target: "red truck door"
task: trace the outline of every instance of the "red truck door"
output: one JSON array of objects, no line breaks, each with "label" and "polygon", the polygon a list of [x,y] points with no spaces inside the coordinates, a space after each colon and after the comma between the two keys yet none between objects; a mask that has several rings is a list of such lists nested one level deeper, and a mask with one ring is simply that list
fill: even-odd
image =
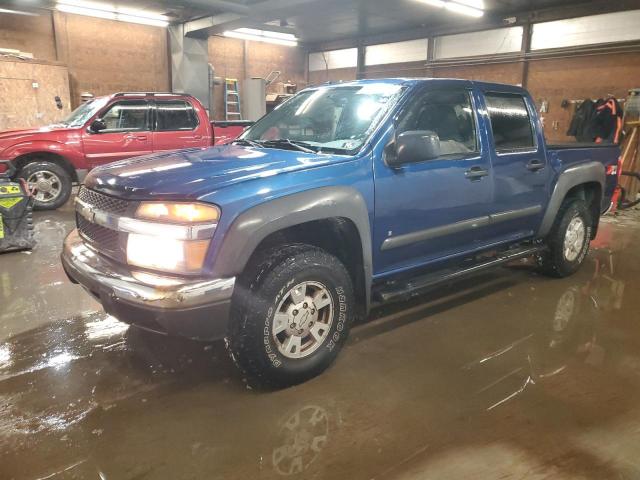
[{"label": "red truck door", "polygon": [[94,133],[86,129],[83,133],[83,142],[85,155],[90,168],[103,164],[126,158],[152,153],[152,137],[150,129],[150,116],[151,111],[149,103],[145,100],[123,100],[112,103],[97,116],[105,123],[107,128]]},{"label": "red truck door", "polygon": [[212,141],[207,122],[202,122],[191,103],[182,99],[173,100],[155,100],[155,122],[153,134],[153,147],[155,152],[165,151],[185,148],[210,146]]}]

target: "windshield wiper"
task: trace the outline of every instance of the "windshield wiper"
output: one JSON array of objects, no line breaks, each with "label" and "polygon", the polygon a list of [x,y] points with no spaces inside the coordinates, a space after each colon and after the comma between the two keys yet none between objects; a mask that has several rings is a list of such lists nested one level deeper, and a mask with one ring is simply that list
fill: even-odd
[{"label": "windshield wiper", "polygon": [[263,147],[263,145],[256,141],[245,139],[236,139],[231,142],[231,144],[238,145],[244,145],[259,148]]},{"label": "windshield wiper", "polygon": [[300,151],[308,153],[316,153],[319,149],[305,142],[291,140],[284,138],[286,139],[281,139],[265,140],[260,143],[265,146],[271,146],[269,145],[278,146],[282,146],[284,145],[291,146]]}]

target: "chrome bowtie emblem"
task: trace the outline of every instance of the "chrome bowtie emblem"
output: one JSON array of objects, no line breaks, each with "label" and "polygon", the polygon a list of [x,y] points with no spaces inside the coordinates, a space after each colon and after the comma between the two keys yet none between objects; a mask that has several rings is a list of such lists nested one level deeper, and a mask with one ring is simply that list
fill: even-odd
[{"label": "chrome bowtie emblem", "polygon": [[90,222],[94,222],[95,216],[95,212],[93,208],[89,205],[83,202],[76,200],[76,211],[85,219]]}]

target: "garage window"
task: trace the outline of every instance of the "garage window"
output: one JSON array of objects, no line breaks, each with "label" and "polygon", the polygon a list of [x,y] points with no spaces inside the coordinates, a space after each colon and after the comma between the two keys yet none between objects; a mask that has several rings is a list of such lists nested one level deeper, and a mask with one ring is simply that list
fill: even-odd
[{"label": "garage window", "polygon": [[535,147],[531,120],[523,96],[517,94],[487,93],[485,97],[492,128],[496,151],[508,151],[524,149],[530,150]]},{"label": "garage window", "polygon": [[127,101],[125,102],[118,102],[114,104],[103,114],[102,119],[106,125],[106,129],[101,132],[116,131],[137,131],[148,130],[149,107],[147,101]]},{"label": "garage window", "polygon": [[197,119],[192,105],[185,101],[162,101],[157,103],[156,118],[156,130],[162,131],[194,130],[197,126]]}]

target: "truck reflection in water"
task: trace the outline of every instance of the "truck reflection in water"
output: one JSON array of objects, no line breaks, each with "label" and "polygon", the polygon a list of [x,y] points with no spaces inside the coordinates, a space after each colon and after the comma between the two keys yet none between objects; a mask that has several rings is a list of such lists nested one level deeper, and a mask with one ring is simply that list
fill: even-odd
[{"label": "truck reflection in water", "polygon": [[[354,330],[352,339],[339,364],[325,376],[303,385],[278,392],[254,392],[247,390],[220,343],[208,344],[156,336],[130,327],[102,314],[65,320],[17,335],[0,344],[0,445],[2,478],[349,478],[383,477],[425,455],[440,455],[445,451],[485,445],[507,439],[530,454],[536,454],[531,438],[518,437],[519,428],[541,429],[561,439],[577,426],[544,420],[558,404],[584,413],[597,410],[596,398],[581,397],[574,407],[566,404],[573,394],[562,389],[582,388],[591,381],[583,368],[596,366],[614,375],[628,374],[616,362],[621,354],[638,360],[638,353],[620,345],[615,320],[623,306],[624,280],[617,276],[615,251],[604,247],[593,250],[589,266],[573,278],[551,282],[539,279],[528,269],[512,269],[505,282],[504,272],[430,294],[426,303],[424,298],[385,310]],[[600,412],[596,422],[609,423],[636,403],[622,400],[617,409]],[[601,479],[617,473],[600,464]],[[536,426],[524,427],[519,415],[527,415]],[[639,378],[626,387],[638,392]],[[604,382],[601,372],[592,380]]]}]

